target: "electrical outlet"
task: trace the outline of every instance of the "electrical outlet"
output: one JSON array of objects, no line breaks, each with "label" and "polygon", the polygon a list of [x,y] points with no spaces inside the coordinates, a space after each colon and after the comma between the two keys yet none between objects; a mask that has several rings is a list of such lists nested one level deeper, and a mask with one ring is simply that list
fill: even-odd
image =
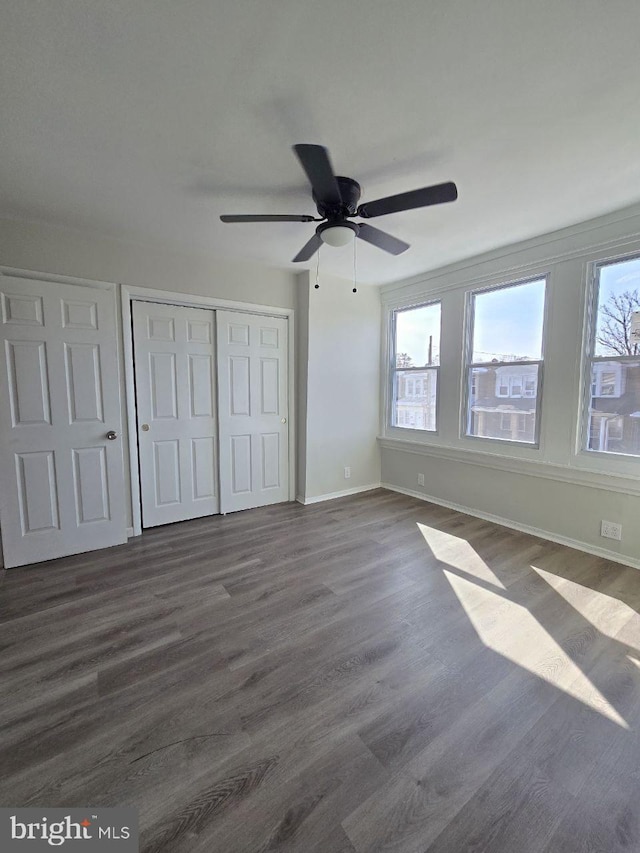
[{"label": "electrical outlet", "polygon": [[349,479],[351,476],[351,468],[347,466],[345,466],[344,471],[344,477],[345,479]]},{"label": "electrical outlet", "polygon": [[601,525],[601,535],[602,537],[620,541],[622,540],[622,525],[611,521],[602,520]]},{"label": "electrical outlet", "polygon": [[425,475],[421,473],[418,473],[417,478],[417,482],[419,486],[424,486],[425,484]]}]

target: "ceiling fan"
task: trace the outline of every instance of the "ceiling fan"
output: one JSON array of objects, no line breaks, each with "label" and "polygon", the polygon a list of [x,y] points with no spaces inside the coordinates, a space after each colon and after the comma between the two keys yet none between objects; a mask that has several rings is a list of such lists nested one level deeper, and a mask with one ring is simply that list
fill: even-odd
[{"label": "ceiling fan", "polygon": [[315,254],[323,243],[334,246],[344,246],[357,237],[393,255],[398,255],[409,249],[409,244],[385,232],[366,223],[356,223],[348,220],[352,217],[367,219],[392,213],[438,204],[455,201],[458,195],[456,185],[451,181],[390,196],[359,205],[361,187],[353,178],[335,176],[326,147],[313,144],[296,144],[293,148],[311,184],[312,194],[319,216],[299,215],[221,215],[221,220],[226,223],[277,222],[319,222],[314,235],[293,259],[293,263],[307,261]]}]

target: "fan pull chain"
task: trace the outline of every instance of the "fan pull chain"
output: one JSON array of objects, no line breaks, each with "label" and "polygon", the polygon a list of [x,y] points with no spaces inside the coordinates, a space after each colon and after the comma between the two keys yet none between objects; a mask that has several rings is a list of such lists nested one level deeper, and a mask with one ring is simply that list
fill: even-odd
[{"label": "fan pull chain", "polygon": [[357,234],[355,239],[353,241],[353,249],[354,247],[353,256],[353,293],[357,293]]},{"label": "fan pull chain", "polygon": [[319,248],[317,253],[317,257],[316,274],[315,289],[319,289],[320,285],[319,284],[319,276],[320,254],[320,248]]}]

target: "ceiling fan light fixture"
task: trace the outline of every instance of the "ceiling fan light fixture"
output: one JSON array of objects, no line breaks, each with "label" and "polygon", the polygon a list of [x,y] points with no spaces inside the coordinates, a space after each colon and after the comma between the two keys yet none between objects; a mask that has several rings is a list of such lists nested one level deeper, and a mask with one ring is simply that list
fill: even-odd
[{"label": "ceiling fan light fixture", "polygon": [[356,237],[392,255],[399,255],[410,248],[409,244],[380,229],[364,223],[356,224],[348,221],[347,217],[372,218],[394,213],[455,201],[458,196],[456,185],[451,181],[401,193],[360,204],[361,190],[360,184],[352,178],[335,175],[327,149],[319,144],[294,144],[293,149],[311,186],[311,195],[320,216],[279,214],[222,215],[221,220],[227,223],[280,222],[321,222],[313,235],[292,260],[292,264],[307,261],[321,248],[323,243],[335,247],[344,247],[352,243]]},{"label": "ceiling fan light fixture", "polygon": [[319,230],[319,236],[324,243],[333,247],[342,247],[351,243],[355,237],[357,232],[357,226],[353,223],[346,222],[338,224],[327,224]]}]

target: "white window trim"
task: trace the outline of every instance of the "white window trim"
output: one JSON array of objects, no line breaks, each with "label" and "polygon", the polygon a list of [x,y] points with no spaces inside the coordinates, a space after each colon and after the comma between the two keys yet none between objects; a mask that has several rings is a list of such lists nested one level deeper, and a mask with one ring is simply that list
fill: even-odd
[{"label": "white window trim", "polygon": [[592,378],[592,364],[599,362],[617,362],[640,361],[640,355],[632,356],[595,356],[595,341],[597,325],[599,284],[599,270],[603,267],[640,258],[640,250],[627,251],[621,246],[619,252],[593,258],[586,265],[587,286],[584,310],[580,380],[580,404],[578,408],[578,424],[576,432],[576,444],[574,457],[577,466],[607,475],[628,474],[630,466],[637,468],[633,476],[637,476],[640,469],[640,456],[610,451],[593,450],[588,448],[590,433],[590,418]]},{"label": "white window trim", "polygon": [[[442,327],[442,302],[441,298],[437,298],[418,302],[414,304],[404,305],[390,308],[386,316],[387,328],[387,345],[388,351],[387,368],[388,380],[382,402],[383,412],[383,434],[390,437],[406,438],[408,433],[422,437],[433,437],[438,435],[440,418],[440,364],[417,367],[396,367],[396,315],[403,312],[436,305],[440,307],[440,331]],[[436,375],[436,426],[435,430],[407,425],[400,426],[394,423],[394,406],[396,377],[398,373],[419,372],[423,373],[427,371],[434,371]]]},{"label": "white window trim", "polygon": [[[460,438],[474,442],[519,446],[541,451],[541,435],[545,349],[548,327],[550,272],[545,272],[538,275],[531,275],[488,286],[473,287],[467,290],[465,296],[465,350],[463,358],[463,377],[461,401]],[[539,281],[544,281],[545,294],[541,342],[541,358],[514,362],[473,362],[473,335],[475,316],[475,296],[481,294],[523,285]],[[515,367],[520,366],[537,365],[536,412],[533,442],[522,440],[477,436],[470,433],[470,399],[471,377],[474,368],[486,368],[497,369],[501,367]],[[511,392],[511,383],[507,377],[507,386]],[[507,399],[511,394],[505,397],[496,393],[502,399]]]}]

